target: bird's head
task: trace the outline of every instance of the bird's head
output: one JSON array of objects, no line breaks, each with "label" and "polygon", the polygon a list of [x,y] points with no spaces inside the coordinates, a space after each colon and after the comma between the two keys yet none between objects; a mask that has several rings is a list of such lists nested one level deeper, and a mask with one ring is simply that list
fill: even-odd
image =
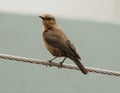
[{"label": "bird's head", "polygon": [[44,14],[43,16],[39,16],[42,20],[43,25],[46,27],[51,27],[55,25],[57,25],[56,21],[54,17],[55,16],[53,16],[49,14]]}]

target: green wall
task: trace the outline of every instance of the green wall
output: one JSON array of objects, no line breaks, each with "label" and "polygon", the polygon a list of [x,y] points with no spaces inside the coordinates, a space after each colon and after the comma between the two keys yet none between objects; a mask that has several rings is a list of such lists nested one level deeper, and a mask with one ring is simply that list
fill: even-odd
[{"label": "green wall", "polygon": [[[105,75],[100,74],[90,73],[87,75],[83,75],[80,71],[64,69],[58,69],[54,67],[46,67],[46,66],[20,62],[1,59],[0,60],[0,93],[120,93],[120,77],[111,76]],[[59,24],[71,40],[75,45],[82,58],[82,62],[85,66],[89,67],[120,71],[120,26],[118,25],[109,24],[103,23],[98,23],[87,21],[80,21],[63,19],[57,18]],[[48,52],[44,47],[44,43],[43,45],[41,34],[42,35],[41,19],[36,16],[26,16],[6,14],[0,14],[0,53],[9,54],[13,55],[39,59],[43,60],[47,60],[53,57]],[[70,60],[66,60],[66,64],[67,63],[73,64]],[[59,61],[58,62],[63,59],[59,59],[55,62]]]}]

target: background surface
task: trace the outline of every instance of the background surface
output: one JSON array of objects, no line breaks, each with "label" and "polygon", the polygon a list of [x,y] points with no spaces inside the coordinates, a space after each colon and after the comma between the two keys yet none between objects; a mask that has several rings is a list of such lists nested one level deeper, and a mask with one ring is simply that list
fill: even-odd
[{"label": "background surface", "polygon": [[49,0],[16,0],[0,0],[0,12],[7,13],[23,14],[32,15],[37,15],[45,13],[51,13],[53,14],[64,18],[78,20],[78,19],[83,20],[90,20],[100,22],[110,22],[118,24],[120,24],[120,0],[58,0],[60,1],[53,0],[49,1]]},{"label": "background surface", "polygon": [[[89,75],[84,75],[79,71],[64,69],[58,69],[54,67],[48,67],[40,65],[19,62],[0,59],[0,93],[119,93],[120,91],[120,77],[110,76],[92,73],[87,74]],[[75,45],[82,58],[82,62],[85,66],[99,68],[104,68],[104,69],[120,71],[120,26],[112,24],[100,23],[89,21],[80,21],[64,19],[56,16],[57,18],[58,23],[67,35]],[[41,20],[37,17],[39,16],[26,16],[10,14],[1,13],[0,16],[0,53],[9,54],[13,55],[40,59],[45,60],[52,58],[48,51],[44,48],[44,43],[43,45],[41,34],[42,36]],[[66,60],[66,63],[73,63],[69,60]],[[55,62],[59,62],[60,58]]]}]

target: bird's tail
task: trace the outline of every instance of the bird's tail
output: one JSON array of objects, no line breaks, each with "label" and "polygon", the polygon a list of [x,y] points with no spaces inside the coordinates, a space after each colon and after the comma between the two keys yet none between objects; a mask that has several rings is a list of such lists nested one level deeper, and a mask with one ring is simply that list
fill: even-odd
[{"label": "bird's tail", "polygon": [[79,68],[83,74],[87,74],[88,72],[86,68],[84,67],[80,61],[81,60],[79,60],[75,57],[70,57],[70,59],[74,61],[74,62]]}]

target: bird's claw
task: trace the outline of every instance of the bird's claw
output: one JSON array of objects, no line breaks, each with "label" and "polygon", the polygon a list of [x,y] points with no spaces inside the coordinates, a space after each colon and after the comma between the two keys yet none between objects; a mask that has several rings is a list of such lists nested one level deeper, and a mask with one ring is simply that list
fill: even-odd
[{"label": "bird's claw", "polygon": [[52,60],[48,60],[48,62],[52,62]]},{"label": "bird's claw", "polygon": [[52,60],[48,60],[50,68],[52,66],[52,64],[51,66]]},{"label": "bird's claw", "polygon": [[59,64],[58,68],[62,68],[62,66],[63,62],[59,62]]}]

